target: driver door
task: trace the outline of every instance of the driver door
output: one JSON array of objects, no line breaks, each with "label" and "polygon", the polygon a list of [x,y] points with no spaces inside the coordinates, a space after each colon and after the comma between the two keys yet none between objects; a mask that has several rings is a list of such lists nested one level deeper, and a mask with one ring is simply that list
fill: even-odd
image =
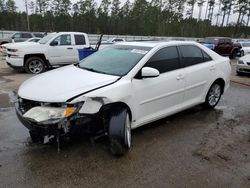
[{"label": "driver door", "polygon": [[180,64],[178,51],[176,46],[168,47],[161,49],[153,55],[149,61],[143,67],[149,67],[157,69],[160,73],[159,77],[151,78],[133,78],[132,83],[133,90],[136,96],[137,102],[137,124],[138,126],[155,120],[161,118],[174,112],[181,108],[183,102],[184,94],[184,74]]},{"label": "driver door", "polygon": [[53,40],[50,45],[48,51],[49,56],[49,60],[50,64],[54,65],[58,65],[67,64],[76,63],[76,57],[78,57],[78,53],[77,53],[76,49],[73,48],[72,42],[72,38],[71,34],[62,34]]}]

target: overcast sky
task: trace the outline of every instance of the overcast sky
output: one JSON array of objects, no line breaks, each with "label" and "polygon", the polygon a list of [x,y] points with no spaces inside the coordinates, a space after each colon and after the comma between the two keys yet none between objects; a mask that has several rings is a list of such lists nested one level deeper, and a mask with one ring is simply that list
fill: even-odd
[{"label": "overcast sky", "polygon": [[[15,0],[17,6],[19,11],[24,11],[25,9],[24,4],[24,0]],[[198,18],[199,10],[197,4],[196,5],[194,11],[194,15],[193,13],[194,18]],[[206,10],[206,3],[205,3],[202,10],[202,14],[201,18],[204,19]],[[230,17],[230,22],[236,22],[237,18],[237,15],[235,14]],[[216,6],[214,10],[214,15],[218,13],[218,6]],[[213,18],[213,24],[217,23],[216,22],[216,19],[218,18],[214,17]],[[79,0],[71,0],[72,4],[78,1]],[[100,0],[94,0],[99,4],[102,1]],[[221,22],[222,16],[220,16],[219,19],[219,23]],[[125,2],[127,0],[120,0],[121,2]],[[132,1],[134,0],[130,0]]]}]

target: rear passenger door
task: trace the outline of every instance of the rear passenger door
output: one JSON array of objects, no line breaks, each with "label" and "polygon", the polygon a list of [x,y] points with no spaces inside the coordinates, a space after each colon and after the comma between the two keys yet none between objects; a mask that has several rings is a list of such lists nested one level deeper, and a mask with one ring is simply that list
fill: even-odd
[{"label": "rear passenger door", "polygon": [[159,77],[151,78],[134,78],[132,82],[133,89],[135,93],[138,102],[137,115],[138,116],[137,123],[140,125],[160,118],[170,114],[181,108],[182,106],[184,94],[184,82],[183,71],[180,64],[180,60],[178,51],[176,45],[171,47],[166,47],[161,49],[156,52],[144,66],[145,67],[149,67],[157,69],[160,73]]},{"label": "rear passenger door", "polygon": [[74,60],[75,62],[79,62],[79,60],[78,49],[82,49],[86,47],[86,40],[84,35],[82,34],[74,34],[73,36],[75,44],[73,47],[74,53],[76,53]]},{"label": "rear passenger door", "polygon": [[210,56],[198,47],[194,45],[181,45],[183,46],[179,46],[179,49],[181,54],[181,58],[184,69],[183,68],[185,79],[185,87],[184,102],[184,106],[191,106],[200,103],[204,97],[205,94],[206,96],[207,89],[211,83],[213,76],[212,72],[215,70],[215,66],[214,62]]}]

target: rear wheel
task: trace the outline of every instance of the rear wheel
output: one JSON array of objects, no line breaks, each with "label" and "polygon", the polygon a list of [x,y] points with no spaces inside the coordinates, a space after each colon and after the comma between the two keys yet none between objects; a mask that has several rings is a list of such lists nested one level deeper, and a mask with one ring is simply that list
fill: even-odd
[{"label": "rear wheel", "polygon": [[116,156],[122,155],[124,154],[130,149],[131,145],[131,123],[127,109],[121,108],[116,108],[110,113],[109,128],[109,135],[110,149],[112,154]]},{"label": "rear wheel", "polygon": [[30,57],[32,58],[28,58],[25,63],[25,71],[28,73],[34,74],[38,74],[44,72],[46,68],[44,60],[38,57]]},{"label": "rear wheel", "polygon": [[204,105],[208,108],[213,108],[217,105],[220,100],[222,93],[222,87],[220,83],[219,82],[215,82],[210,88],[207,94],[206,99]]}]

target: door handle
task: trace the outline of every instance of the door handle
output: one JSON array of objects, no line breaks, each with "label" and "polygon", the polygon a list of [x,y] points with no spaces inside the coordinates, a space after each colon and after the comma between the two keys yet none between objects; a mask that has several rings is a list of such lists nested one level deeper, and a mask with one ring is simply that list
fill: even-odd
[{"label": "door handle", "polygon": [[66,49],[71,50],[74,49],[70,47]]},{"label": "door handle", "polygon": [[215,65],[211,65],[213,66],[210,66],[210,69],[211,71],[216,69]]},{"label": "door handle", "polygon": [[184,79],[184,76],[181,74],[177,76],[176,79],[179,80]]}]

